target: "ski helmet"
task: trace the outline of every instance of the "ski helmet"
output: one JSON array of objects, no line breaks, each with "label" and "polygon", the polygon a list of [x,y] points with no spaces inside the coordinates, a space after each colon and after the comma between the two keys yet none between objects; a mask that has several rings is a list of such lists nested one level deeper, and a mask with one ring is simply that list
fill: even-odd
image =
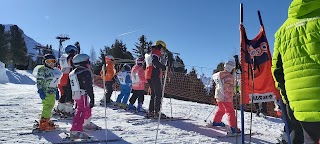
[{"label": "ski helmet", "polygon": [[105,59],[106,63],[108,61],[114,61],[114,57],[111,55],[107,55],[106,57],[105,55]]},{"label": "ski helmet", "polygon": [[54,55],[50,54],[45,54],[43,59],[43,63],[46,64],[52,63],[56,63],[56,59]]},{"label": "ski helmet", "polygon": [[135,63],[138,65],[139,64],[143,64],[144,62],[144,57],[140,57],[136,59]]},{"label": "ski helmet", "polygon": [[81,66],[79,65],[85,66],[86,64],[90,64],[90,60],[89,62],[90,57],[86,54],[78,54],[74,56],[72,61],[75,67],[76,66]]},{"label": "ski helmet", "polygon": [[131,66],[128,64],[124,64],[122,68],[122,70],[129,71],[131,71]]},{"label": "ski helmet", "polygon": [[224,65],[224,66],[226,70],[226,71],[231,72],[232,72],[232,71],[235,67],[236,65],[234,61],[227,61]]},{"label": "ski helmet", "polygon": [[157,48],[162,48],[166,49],[166,43],[161,40],[157,40],[159,41],[156,41],[155,46]]},{"label": "ski helmet", "polygon": [[73,45],[69,45],[65,47],[65,53],[69,54],[74,52],[79,53],[78,48]]}]

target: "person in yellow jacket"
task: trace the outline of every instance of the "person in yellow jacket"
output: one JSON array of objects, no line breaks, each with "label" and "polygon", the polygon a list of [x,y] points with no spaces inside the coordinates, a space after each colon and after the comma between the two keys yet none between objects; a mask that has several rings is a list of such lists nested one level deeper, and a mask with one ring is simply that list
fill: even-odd
[{"label": "person in yellow jacket", "polygon": [[293,0],[288,10],[288,18],[277,31],[274,36],[275,36],[274,51],[272,61],[272,72],[277,86],[280,90],[284,101],[290,108],[293,112],[294,117],[299,121],[305,131],[315,143],[320,143],[320,63],[320,0]]},{"label": "person in yellow jacket", "polygon": [[102,98],[100,105],[104,105],[105,101],[104,101],[105,99],[107,104],[111,103],[111,96],[113,91],[112,86],[114,82],[114,78],[116,71],[114,67],[114,57],[110,55],[107,55],[105,58],[106,66],[105,73],[102,68],[101,72],[100,70],[100,75],[101,77],[105,82],[106,93],[104,94],[105,96],[103,100]]}]

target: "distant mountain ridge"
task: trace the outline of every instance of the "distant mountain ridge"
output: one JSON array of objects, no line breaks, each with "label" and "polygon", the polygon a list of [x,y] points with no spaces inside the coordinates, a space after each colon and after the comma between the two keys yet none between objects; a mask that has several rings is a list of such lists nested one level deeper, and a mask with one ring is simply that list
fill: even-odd
[{"label": "distant mountain ridge", "polygon": [[[40,45],[44,46],[43,45],[39,43],[30,37],[26,35],[22,29],[18,26],[19,28],[23,33],[23,37],[26,44],[27,49],[27,53],[31,53],[36,55],[38,54],[38,50],[32,48],[35,48],[36,45]],[[12,24],[2,24],[5,26],[5,30],[6,32],[10,31],[10,27],[14,25]],[[55,49],[54,52],[56,54],[58,53]],[[33,57],[34,62],[36,59],[36,57]]]}]

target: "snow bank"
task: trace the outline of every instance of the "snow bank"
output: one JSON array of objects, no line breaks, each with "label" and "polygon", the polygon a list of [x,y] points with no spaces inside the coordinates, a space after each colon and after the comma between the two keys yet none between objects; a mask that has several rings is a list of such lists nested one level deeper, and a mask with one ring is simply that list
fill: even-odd
[{"label": "snow bank", "polygon": [[6,83],[8,82],[8,76],[6,74],[5,64],[0,61],[0,83],[3,83],[1,84]]},{"label": "snow bank", "polygon": [[18,70],[14,72],[10,71],[6,69],[6,75],[8,79],[8,83],[18,84],[22,84],[35,85],[36,83],[36,79],[33,77],[32,76],[31,71],[26,71]]}]

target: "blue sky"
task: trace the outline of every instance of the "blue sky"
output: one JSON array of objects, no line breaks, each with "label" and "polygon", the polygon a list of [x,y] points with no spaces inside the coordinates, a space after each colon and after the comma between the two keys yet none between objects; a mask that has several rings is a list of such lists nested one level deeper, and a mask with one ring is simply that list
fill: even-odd
[{"label": "blue sky", "polygon": [[[54,38],[61,34],[68,34],[71,39],[65,42],[64,45],[71,44],[79,40],[83,52],[89,54],[89,50],[94,47],[98,55],[99,49],[112,44],[116,38],[122,39],[130,51],[134,46],[140,36],[143,34],[150,40],[154,42],[160,39],[166,42],[168,49],[173,52],[179,52],[186,65],[186,68],[191,69],[192,66],[196,66],[198,73],[204,73],[210,75],[219,62],[225,61],[231,59],[233,55],[239,53],[239,4],[244,3],[244,24],[249,38],[255,37],[259,30],[259,22],[257,10],[261,11],[263,22],[265,27],[271,50],[273,50],[274,34],[277,30],[287,18],[287,9],[292,0],[266,0],[262,1],[254,0],[166,0],[157,1],[153,0],[46,0],[7,0],[1,1],[0,18],[0,24],[16,24],[23,29],[26,34],[41,44],[52,44],[54,49],[58,49],[58,41]],[[118,36],[131,31],[135,32],[126,35]]]}]

